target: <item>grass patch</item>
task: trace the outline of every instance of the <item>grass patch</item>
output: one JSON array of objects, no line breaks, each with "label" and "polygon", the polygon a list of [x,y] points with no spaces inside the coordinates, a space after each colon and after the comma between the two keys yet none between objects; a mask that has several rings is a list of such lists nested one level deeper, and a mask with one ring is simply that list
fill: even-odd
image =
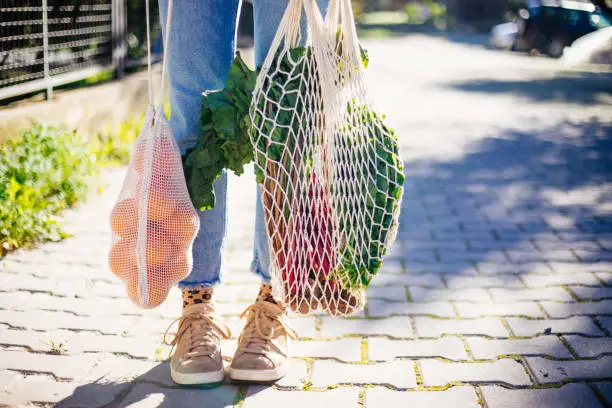
[{"label": "grass patch", "polygon": [[40,242],[61,240],[67,237],[57,217],[62,210],[72,207],[79,202],[85,200],[97,177],[100,168],[127,164],[133,144],[141,127],[143,116],[139,116],[131,120],[124,122],[114,130],[108,127],[105,131],[88,138],[65,129],[37,124],[24,131],[17,138],[11,138],[0,146],[0,259],[9,251],[22,247],[28,247]]},{"label": "grass patch", "polygon": [[61,210],[72,206],[87,196],[89,183],[88,179],[94,171],[94,165],[90,157],[87,142],[74,133],[57,128],[35,125],[14,140],[10,140],[0,147],[0,244],[4,252],[41,240],[59,240],[66,236],[54,216]]}]

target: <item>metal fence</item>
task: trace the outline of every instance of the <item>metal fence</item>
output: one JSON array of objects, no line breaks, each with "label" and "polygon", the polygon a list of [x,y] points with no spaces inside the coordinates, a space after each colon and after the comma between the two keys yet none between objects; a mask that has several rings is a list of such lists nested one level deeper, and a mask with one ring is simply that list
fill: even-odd
[{"label": "metal fence", "polygon": [[[146,25],[143,1],[121,0],[0,0],[0,100],[45,89],[49,99],[52,95],[53,87],[87,78],[111,69],[121,76],[127,61],[128,65],[142,64],[142,56],[146,54]],[[153,35],[158,37],[159,29],[158,18],[153,18]],[[157,7],[153,8],[151,15],[157,16]]]}]

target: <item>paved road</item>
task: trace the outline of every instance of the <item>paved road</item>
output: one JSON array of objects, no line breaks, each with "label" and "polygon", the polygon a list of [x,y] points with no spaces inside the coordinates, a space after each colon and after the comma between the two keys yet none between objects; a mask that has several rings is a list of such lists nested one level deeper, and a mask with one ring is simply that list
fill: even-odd
[{"label": "paved road", "polygon": [[[105,173],[108,189],[65,217],[76,238],[28,252],[17,252],[0,261],[0,404],[75,407],[279,406],[366,407],[600,407],[612,404],[612,169],[609,162],[612,152],[612,77],[558,70],[554,61],[502,53],[440,38],[417,36],[366,43],[372,57],[371,78],[383,108],[400,135],[408,179],[398,243],[385,265],[385,273],[373,281],[366,310],[355,318],[341,320],[319,315],[293,319],[303,339],[294,343],[293,373],[273,386],[225,384],[215,388],[179,388],[171,382],[165,361],[169,349],[159,343],[163,332],[180,310],[178,291],[159,309],[140,311],[125,298],[122,286],[104,266],[110,235],[106,218],[120,186],[122,170]],[[256,295],[257,280],[247,272],[251,250],[254,186],[248,177],[231,180],[230,234],[226,248],[226,283],[218,289],[219,307],[237,336],[241,327],[238,315]],[[236,339],[224,343],[224,354],[231,357]]]}]

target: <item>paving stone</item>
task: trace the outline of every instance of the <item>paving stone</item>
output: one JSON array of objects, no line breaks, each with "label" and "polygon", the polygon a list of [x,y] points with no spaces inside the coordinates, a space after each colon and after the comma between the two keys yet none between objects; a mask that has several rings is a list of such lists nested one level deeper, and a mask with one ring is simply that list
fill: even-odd
[{"label": "paving stone", "polygon": [[511,250],[506,252],[512,263],[534,262],[543,261],[562,261],[573,262],[578,260],[572,251],[565,249],[560,249],[556,250],[545,250],[538,252],[534,251],[529,253],[525,252],[520,252]]},{"label": "paving stone", "polygon": [[384,301],[372,300],[367,303],[368,315],[372,317],[382,317],[396,315],[434,315],[440,317],[454,317],[454,311],[451,304],[447,302],[439,302],[417,303],[413,302],[407,303],[388,302]]},{"label": "paving stone", "polygon": [[38,375],[18,375],[16,379],[12,382],[10,387],[5,394],[0,394],[0,405],[13,407],[22,406],[33,406],[33,403],[43,402],[48,403],[56,403],[71,395],[77,386],[72,382],[59,382],[54,380],[52,376]]},{"label": "paving stone", "polygon": [[583,262],[579,263],[571,262],[573,263],[559,262],[550,262],[550,267],[557,273],[565,274],[569,274],[589,272],[612,272],[612,262],[599,262],[589,263]]},{"label": "paving stone", "polygon": [[284,377],[275,383],[276,385],[281,387],[302,388],[305,382],[309,378],[307,370],[307,365],[305,361],[300,359],[291,359],[290,364],[291,364],[289,373]]},{"label": "paving stone", "polygon": [[491,301],[489,295],[484,289],[480,288],[450,289],[430,289],[419,287],[410,287],[409,289],[412,300],[416,302],[425,302],[451,300],[480,302],[485,303],[490,303]]},{"label": "paving stone", "polygon": [[596,318],[604,327],[607,330],[608,334],[612,334],[612,316],[597,316]]},{"label": "paving stone", "polygon": [[446,275],[476,275],[476,271],[473,265],[469,262],[424,263],[418,263],[404,262],[405,270],[409,274],[436,273]]},{"label": "paving stone", "polygon": [[398,285],[396,286],[416,285],[430,287],[444,287],[444,285],[439,274],[435,273],[422,273],[424,274],[412,275],[388,275],[382,274],[376,277],[372,280],[370,289],[380,286]]},{"label": "paving stone", "polygon": [[[138,360],[124,356],[119,356],[106,353],[98,353],[100,358],[93,367],[79,382],[83,384],[89,383],[94,381],[100,384],[140,382],[152,382],[167,387],[172,387],[176,385],[171,378],[168,362]],[[87,398],[85,391],[96,391],[83,388],[79,398]]]},{"label": "paving stone", "polygon": [[612,254],[607,251],[601,251],[595,252],[579,250],[575,250],[573,251],[580,260],[584,262],[608,262],[612,261]]},{"label": "paving stone", "polygon": [[589,358],[598,357],[604,354],[612,354],[612,339],[604,337],[598,338],[591,338],[575,335],[566,335],[564,337],[579,357],[584,358]]},{"label": "paving stone", "polygon": [[526,360],[540,383],[554,383],[571,380],[581,380],[590,379],[609,378],[612,371],[612,356],[606,356],[595,360],[583,360],[561,361],[548,360],[540,357],[527,357]]},{"label": "paving stone", "polygon": [[339,388],[322,392],[300,391],[285,391],[263,386],[250,386],[246,398],[242,407],[247,408],[273,407],[278,406],[309,407],[335,407],[358,408],[358,398],[359,390],[356,388]]},{"label": "paving stone", "polygon": [[564,249],[578,250],[595,251],[601,251],[602,248],[599,246],[597,242],[591,241],[585,241],[563,242],[550,242],[540,241],[536,243],[537,247],[541,250]]},{"label": "paving stone", "polygon": [[[163,334],[170,325],[176,319],[171,317],[145,315],[137,317],[136,323],[120,334],[122,335],[137,336],[141,336],[157,334]],[[242,326],[239,326],[239,320],[236,316],[234,320],[226,319],[225,322],[229,325],[232,330],[232,332],[240,330]],[[168,335],[175,334],[179,322],[175,322]]]},{"label": "paving stone", "polygon": [[342,338],[344,339],[326,341],[326,340],[292,341],[291,346],[291,355],[297,357],[337,358],[339,360],[348,362],[361,360],[361,339],[357,338]]},{"label": "paving stone", "polygon": [[430,250],[419,249],[418,251],[410,251],[404,252],[398,257],[403,260],[407,262],[428,263],[434,263],[437,259],[434,251]]},{"label": "paving stone", "polygon": [[502,251],[491,250],[477,253],[465,251],[461,252],[445,251],[439,251],[440,261],[443,262],[461,262],[470,263],[482,261],[495,262],[508,262],[508,259]]},{"label": "paving stone", "polygon": [[555,275],[543,275],[525,274],[521,275],[521,278],[528,286],[533,287],[554,286],[578,284],[581,285],[590,285],[597,286],[601,284],[594,274],[590,273],[583,273],[577,272],[570,275],[563,275],[559,274]]},{"label": "paving stone", "polygon": [[385,363],[365,364],[349,364],[326,360],[318,360],[313,363],[312,376],[313,387],[325,387],[340,384],[387,384],[399,388],[417,388],[416,377],[414,370],[413,362],[406,360],[399,360]]},{"label": "paving stone", "polygon": [[600,382],[594,383],[594,385],[604,397],[608,404],[612,406],[612,381],[609,381],[605,382]]},{"label": "paving stone", "polygon": [[506,321],[516,336],[533,336],[537,334],[541,334],[548,330],[553,334],[559,334],[578,333],[593,336],[602,336],[604,334],[597,326],[590,317],[584,316],[577,316],[563,319],[554,319],[538,320],[521,318],[507,317]]},{"label": "paving stone", "polygon": [[423,249],[433,249],[431,250],[440,249],[454,251],[467,251],[468,249],[467,242],[463,241],[432,241],[428,242],[412,240],[404,240],[403,245],[403,250],[408,251]]},{"label": "paving stone", "polygon": [[76,333],[71,337],[66,346],[70,353],[97,352],[124,353],[135,358],[143,358],[154,359],[156,355],[156,350],[162,350],[166,351],[170,348],[162,343],[162,336],[151,335],[147,336],[132,337],[128,337],[112,335],[106,336],[90,333]]},{"label": "paving stone", "polygon": [[0,369],[7,369],[28,372],[39,372],[42,374],[51,374],[59,378],[66,379],[77,379],[83,376],[93,367],[95,362],[98,357],[94,355],[88,355],[84,354],[78,355],[57,355],[33,353],[21,352],[22,351],[2,350],[2,359],[0,359]]},{"label": "paving stone", "polygon": [[384,299],[394,301],[406,302],[408,300],[406,288],[402,286],[383,286],[381,287],[372,287],[368,288],[367,293],[368,299]]},{"label": "paving stone", "polygon": [[467,337],[466,340],[475,359],[494,359],[506,355],[545,355],[557,358],[571,358],[572,356],[568,350],[556,336],[542,336],[529,339],[491,339],[479,337]]},{"label": "paving stone", "polygon": [[570,289],[576,294],[579,299],[584,300],[591,300],[612,299],[612,287],[594,287],[574,286],[570,286]]},{"label": "paving stone", "polygon": [[502,274],[504,275],[492,276],[447,276],[446,281],[450,289],[477,288],[501,287],[516,288],[521,288],[525,286],[521,281],[517,275],[509,274]]},{"label": "paving stone", "polygon": [[419,360],[418,362],[423,378],[423,384],[426,386],[443,386],[451,382],[488,383],[497,382],[507,384],[512,386],[529,385],[531,384],[529,377],[521,364],[511,359],[502,359],[492,362],[475,363],[451,362],[447,362],[432,359],[428,360]]},{"label": "paving stone", "polygon": [[99,331],[105,333],[119,333],[130,328],[136,322],[136,317],[132,316],[98,316],[94,319],[87,316],[75,316],[69,313],[63,312],[35,311],[22,312],[22,311],[0,310],[0,322],[8,324],[13,327],[20,328],[28,328],[34,330],[50,330],[59,329]]},{"label": "paving stone", "polygon": [[555,302],[548,302],[544,301],[540,302],[542,306],[551,317],[556,318],[562,318],[577,315],[587,315],[608,314],[612,313],[612,300],[600,300],[602,301],[586,302],[588,303],[568,302],[563,303]]},{"label": "paving stone", "polygon": [[[297,332],[301,338],[313,338],[318,337],[316,326],[316,321],[314,317],[299,316],[290,319],[290,324]],[[235,337],[239,336],[241,331],[244,326],[245,322],[243,320],[238,322],[237,329],[232,331],[232,332]]]},{"label": "paving stone", "polygon": [[545,317],[535,302],[522,302],[499,304],[480,304],[464,302],[455,302],[454,304],[460,316],[466,318],[473,318],[487,316],[516,316],[539,317]]},{"label": "paving stone", "polygon": [[491,250],[477,253],[465,251],[466,252],[440,252],[440,262],[461,262],[473,264],[479,262],[506,263],[508,262],[508,258],[503,251]]},{"label": "paving stone", "polygon": [[612,272],[596,272],[595,275],[603,282],[607,285],[610,286],[612,286]]},{"label": "paving stone", "polygon": [[21,373],[15,371],[7,370],[0,370],[0,378],[2,378],[2,383],[0,383],[0,405],[2,402],[2,394],[6,393],[11,390],[12,384],[17,381],[21,380],[25,375]]},{"label": "paving stone", "polygon": [[560,287],[545,287],[547,288],[527,289],[515,289],[493,288],[489,289],[490,292],[493,298],[496,302],[503,303],[531,300],[547,300],[572,301],[573,299],[569,293],[564,289]]},{"label": "paving stone", "polygon": [[487,386],[481,387],[484,398],[489,408],[523,408],[527,407],[550,408],[595,408],[602,407],[593,392],[586,384],[577,383],[563,385],[559,388],[545,389],[508,389],[498,386]]},{"label": "paving stone", "polygon": [[[381,274],[401,274],[405,272],[403,269],[402,263],[396,259],[387,259],[383,264],[380,271]],[[400,254],[395,254],[395,258],[399,255],[401,255],[401,251]],[[389,257],[392,254],[388,254]]]},{"label": "paving stone", "polygon": [[481,408],[478,403],[476,394],[473,388],[469,386],[455,386],[444,391],[396,391],[380,387],[366,389],[365,394],[366,407],[371,408],[410,407],[443,407],[466,408]]},{"label": "paving stone", "polygon": [[440,357],[455,360],[466,360],[468,356],[463,343],[459,338],[450,336],[436,339],[424,340],[393,340],[382,338],[368,338],[368,356],[369,360],[378,361],[392,360],[393,358],[400,357],[413,358]]},{"label": "paving stone", "polygon": [[27,330],[16,330],[4,328],[0,328],[0,344],[4,346],[13,346],[24,347],[31,351],[47,352],[51,350],[54,344],[57,346],[62,345],[67,346],[70,339],[74,334],[73,332],[62,330],[56,330],[45,332],[38,332]]},{"label": "paving stone", "polygon": [[208,389],[204,388],[163,388],[155,384],[149,383],[138,383],[133,386],[125,397],[120,402],[116,407],[127,407],[152,408],[161,406],[176,407],[191,407],[200,406],[205,402],[206,406],[215,407],[228,407],[232,406],[238,391],[238,386],[225,384],[220,387]]},{"label": "paving stone", "polygon": [[457,320],[435,319],[423,316],[419,316],[414,318],[417,334],[421,337],[438,337],[444,334],[461,334],[484,335],[495,337],[507,337],[509,333],[502,324],[500,318],[485,318],[465,320]]},{"label": "paving stone", "polygon": [[387,335],[400,338],[413,337],[413,332],[411,322],[411,318],[402,316],[395,316],[381,319],[341,319],[330,317],[322,317],[321,332],[321,337],[336,337],[350,335]]},{"label": "paving stone", "polygon": [[508,274],[525,273],[552,274],[553,270],[549,267],[547,263],[541,262],[517,264],[512,264],[508,263],[504,264],[498,264],[482,262],[478,262],[477,268],[480,273],[484,275],[493,275]]}]

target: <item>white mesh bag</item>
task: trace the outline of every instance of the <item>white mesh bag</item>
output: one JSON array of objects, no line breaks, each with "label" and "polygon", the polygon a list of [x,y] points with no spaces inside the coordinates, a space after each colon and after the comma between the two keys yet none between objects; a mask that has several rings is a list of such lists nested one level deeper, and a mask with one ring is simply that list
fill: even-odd
[{"label": "white mesh bag", "polygon": [[[338,25],[338,19],[352,17],[350,7],[331,0],[329,14],[324,22],[314,0],[290,0],[286,11],[258,78],[250,110],[252,124],[251,138],[255,151],[255,168],[257,180],[261,187],[271,258],[271,272],[275,294],[285,300],[293,311],[305,314],[318,309],[333,315],[347,315],[360,310],[365,302],[364,290],[381,266],[383,256],[393,241],[396,230],[402,191],[403,175],[395,136],[382,122],[382,116],[373,113],[364,80],[361,58],[353,23]],[[306,13],[306,22],[310,36],[301,39],[299,25],[303,9]]]},{"label": "white mesh bag", "polygon": [[[129,298],[144,309],[159,306],[166,298],[171,287],[189,274],[192,266],[192,245],[199,226],[199,218],[190,200],[184,176],[179,149],[173,136],[161,103],[156,110],[153,105],[153,101],[149,30],[147,25],[149,85],[149,105],[129,163],[123,186],[117,201],[111,213],[112,245],[109,255],[109,264],[111,271],[125,282]],[[168,50],[165,46],[160,95],[163,99]],[[170,0],[165,44],[168,44],[172,4]],[[149,20],[149,5],[147,0],[147,24]]]}]

